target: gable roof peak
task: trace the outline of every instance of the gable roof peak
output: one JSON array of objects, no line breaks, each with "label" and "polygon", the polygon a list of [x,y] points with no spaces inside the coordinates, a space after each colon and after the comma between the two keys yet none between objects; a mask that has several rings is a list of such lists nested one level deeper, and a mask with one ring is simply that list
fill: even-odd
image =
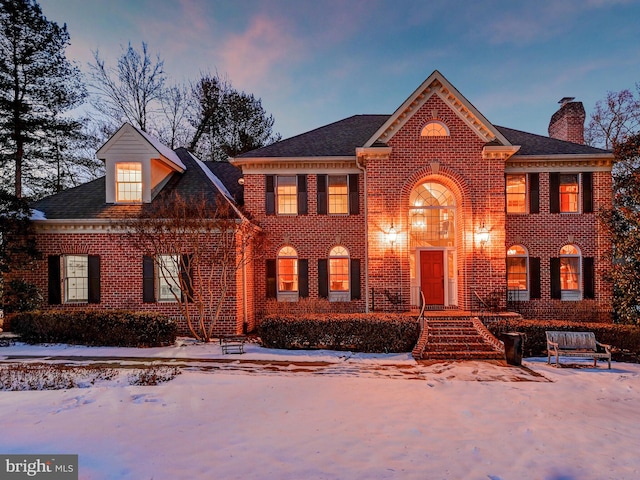
[{"label": "gable roof peak", "polygon": [[485,142],[490,142],[496,140],[501,144],[507,146],[511,145],[507,139],[449,82],[444,75],[435,69],[432,74],[421,84],[366,143],[364,147],[369,147],[378,142],[387,143],[393,136],[419,109],[432,95],[437,95]]}]

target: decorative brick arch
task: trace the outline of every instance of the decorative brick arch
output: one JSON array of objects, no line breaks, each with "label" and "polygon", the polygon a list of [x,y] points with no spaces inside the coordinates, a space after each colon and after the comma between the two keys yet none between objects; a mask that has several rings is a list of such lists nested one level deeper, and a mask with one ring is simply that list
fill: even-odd
[{"label": "decorative brick arch", "polygon": [[426,182],[436,182],[447,188],[452,194],[455,200],[456,221],[455,242],[455,249],[458,255],[457,271],[462,272],[457,275],[457,305],[468,306],[469,302],[468,286],[470,280],[469,276],[470,268],[461,267],[462,262],[467,262],[468,254],[473,248],[473,242],[468,240],[474,236],[468,234],[473,231],[473,210],[471,200],[471,192],[467,183],[459,173],[452,169],[436,162],[432,162],[410,175],[406,180],[401,188],[400,199],[407,227],[410,221],[409,216],[410,208],[409,201],[411,193],[419,184]]}]

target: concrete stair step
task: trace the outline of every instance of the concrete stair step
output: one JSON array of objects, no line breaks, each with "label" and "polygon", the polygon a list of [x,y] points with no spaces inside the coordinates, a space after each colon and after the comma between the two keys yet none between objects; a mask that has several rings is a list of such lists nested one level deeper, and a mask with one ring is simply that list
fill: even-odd
[{"label": "concrete stair step", "polygon": [[504,360],[504,353],[492,351],[482,352],[456,351],[436,352],[429,352],[425,351],[422,355],[422,360]]}]

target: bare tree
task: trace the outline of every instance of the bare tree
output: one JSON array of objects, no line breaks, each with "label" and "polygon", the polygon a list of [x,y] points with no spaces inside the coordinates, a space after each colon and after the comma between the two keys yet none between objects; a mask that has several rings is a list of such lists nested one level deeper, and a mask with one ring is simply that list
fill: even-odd
[{"label": "bare tree", "polygon": [[158,54],[154,61],[148,51],[147,43],[142,42],[142,52],[135,50],[130,43],[118,60],[117,67],[108,67],[97,50],[93,52],[95,62],[90,64],[90,86],[95,90],[96,96],[91,100],[92,105],[118,128],[125,120],[144,131],[151,127],[150,123],[154,113],[160,108],[160,102],[164,93],[165,73],[163,69],[164,63]]},{"label": "bare tree", "polygon": [[165,284],[169,286],[192,335],[199,340],[209,342],[227,301],[227,295],[238,282],[238,275],[254,258],[262,240],[262,232],[252,224],[222,194],[216,197],[214,207],[207,197],[188,198],[173,193],[151,205],[139,217],[125,221],[125,227],[134,246],[153,262]]},{"label": "bare tree", "polygon": [[[608,91],[605,99],[596,102],[595,107],[585,131],[585,143],[592,146],[599,146],[609,150],[616,144],[622,142],[640,129],[640,102],[630,90],[626,89],[619,92]],[[640,83],[635,85],[640,95]]]},{"label": "bare tree", "polygon": [[163,114],[164,120],[158,127],[158,132],[161,140],[172,149],[187,145],[193,130],[188,120],[191,107],[192,99],[191,93],[187,87],[183,85],[173,85],[165,90],[165,94],[161,98],[161,107]]}]

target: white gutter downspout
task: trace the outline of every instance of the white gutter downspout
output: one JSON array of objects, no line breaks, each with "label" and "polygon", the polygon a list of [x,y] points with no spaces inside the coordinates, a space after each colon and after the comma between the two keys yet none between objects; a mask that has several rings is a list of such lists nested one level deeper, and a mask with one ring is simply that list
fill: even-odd
[{"label": "white gutter downspout", "polygon": [[359,157],[356,153],[356,165],[363,173],[363,187],[364,199],[363,203],[364,213],[365,255],[365,263],[364,267],[365,277],[365,313],[369,313],[370,298],[369,285],[369,261],[368,246],[369,242],[368,221],[368,201],[367,178],[367,173],[366,168],[361,165],[359,161]]}]

